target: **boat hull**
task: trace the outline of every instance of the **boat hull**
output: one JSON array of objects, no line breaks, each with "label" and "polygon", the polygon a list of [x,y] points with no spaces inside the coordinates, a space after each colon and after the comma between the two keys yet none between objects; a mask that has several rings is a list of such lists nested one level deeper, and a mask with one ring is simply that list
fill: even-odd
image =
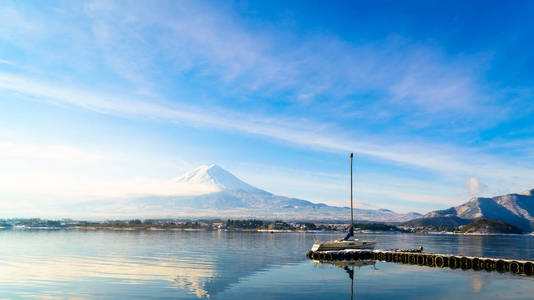
[{"label": "boat hull", "polygon": [[313,244],[311,251],[331,251],[351,249],[374,249],[376,242],[372,241],[329,241],[327,242],[323,242],[317,243],[319,242]]}]

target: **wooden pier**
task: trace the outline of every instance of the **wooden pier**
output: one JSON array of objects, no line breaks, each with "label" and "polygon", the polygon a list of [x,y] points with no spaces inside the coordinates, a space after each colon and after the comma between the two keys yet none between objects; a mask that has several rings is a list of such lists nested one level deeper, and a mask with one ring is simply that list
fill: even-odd
[{"label": "wooden pier", "polygon": [[469,269],[475,270],[496,271],[502,273],[509,272],[515,274],[523,274],[529,276],[534,276],[534,261],[513,259],[481,257],[458,255],[430,253],[424,253],[421,249],[416,249],[370,250],[354,250],[328,251],[318,251],[314,252],[310,251],[305,255],[309,258],[321,262],[371,260],[423,266],[439,268],[444,268],[468,270]]}]

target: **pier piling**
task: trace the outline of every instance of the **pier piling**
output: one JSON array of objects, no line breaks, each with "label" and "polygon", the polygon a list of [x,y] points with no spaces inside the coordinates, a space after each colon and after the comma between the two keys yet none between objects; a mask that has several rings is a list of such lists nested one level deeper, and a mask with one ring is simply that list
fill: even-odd
[{"label": "pier piling", "polygon": [[468,270],[479,271],[484,270],[489,272],[496,271],[500,273],[510,273],[518,275],[534,276],[534,261],[513,259],[453,255],[447,254],[427,253],[423,253],[421,249],[410,249],[374,250],[368,249],[362,250],[350,249],[352,250],[330,251],[310,251],[305,255],[310,259],[318,261],[344,261],[373,260],[430,267]]}]

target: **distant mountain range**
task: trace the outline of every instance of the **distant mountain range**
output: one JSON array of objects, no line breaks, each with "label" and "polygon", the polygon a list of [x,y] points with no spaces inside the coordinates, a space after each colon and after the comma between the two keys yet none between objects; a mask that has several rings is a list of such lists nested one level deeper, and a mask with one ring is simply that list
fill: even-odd
[{"label": "distant mountain range", "polygon": [[[173,184],[188,191],[188,193],[171,196],[164,196],[148,195],[141,197],[88,202],[75,205],[78,211],[102,217],[128,217],[157,218],[195,217],[244,218],[253,218],[313,220],[348,220],[350,216],[350,208],[331,206],[299,199],[275,195],[244,182],[229,172],[216,165],[212,164],[199,167],[176,179]],[[354,217],[358,221],[401,222],[422,216],[417,213],[411,213],[403,214],[384,209],[373,210],[369,209],[354,209]]]},{"label": "distant mountain range", "polygon": [[[118,218],[232,218],[239,219],[248,218],[294,220],[328,220],[347,221],[350,217],[350,208],[333,206],[294,198],[276,195],[248,184],[217,165],[212,164],[199,167],[169,182],[166,187],[173,193],[162,195],[150,195],[85,202],[53,208],[57,210],[63,210],[67,216],[77,216],[101,219]],[[534,189],[517,194],[511,194],[490,198],[476,197],[461,205],[443,210],[432,211],[424,216],[418,213],[397,213],[387,209],[354,209],[355,222],[368,221],[398,223],[410,226],[450,226],[455,227],[468,224],[476,220],[488,219],[501,221],[528,232],[534,231]]]},{"label": "distant mountain range", "polygon": [[461,205],[447,209],[434,211],[427,214],[420,218],[407,222],[407,224],[416,225],[450,225],[455,226],[468,224],[475,220],[484,219],[489,219],[496,220],[510,224],[528,232],[534,231],[534,188],[518,194],[511,194],[489,198],[481,197],[476,197]]}]

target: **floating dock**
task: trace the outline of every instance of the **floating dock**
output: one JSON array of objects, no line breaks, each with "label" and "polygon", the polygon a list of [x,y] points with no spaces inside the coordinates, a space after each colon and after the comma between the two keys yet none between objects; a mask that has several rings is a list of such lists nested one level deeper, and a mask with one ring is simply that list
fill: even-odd
[{"label": "floating dock", "polygon": [[425,253],[420,249],[416,249],[370,250],[356,250],[356,249],[336,251],[310,251],[305,255],[309,258],[321,262],[371,260],[423,266],[439,268],[444,268],[468,270],[469,269],[475,270],[496,271],[502,273],[509,272],[515,274],[522,274],[530,276],[534,275],[534,261],[512,259],[481,257],[431,253]]}]

